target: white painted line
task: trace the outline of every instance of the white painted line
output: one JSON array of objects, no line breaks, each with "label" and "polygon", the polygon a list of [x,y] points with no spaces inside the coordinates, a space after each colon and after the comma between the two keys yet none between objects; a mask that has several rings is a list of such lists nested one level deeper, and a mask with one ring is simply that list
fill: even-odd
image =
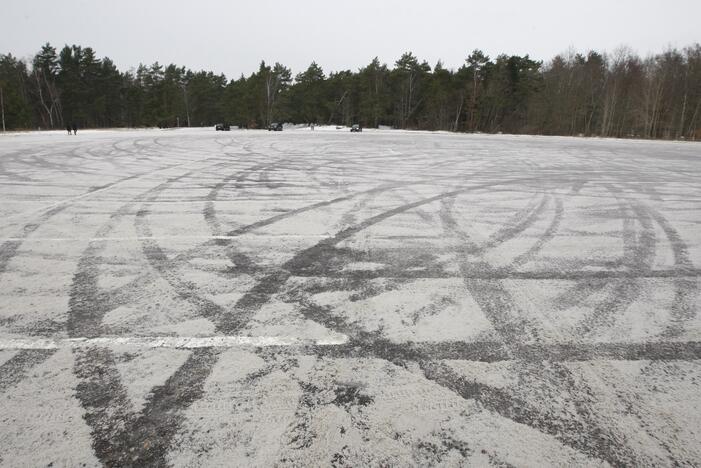
[{"label": "white painted line", "polygon": [[98,241],[113,241],[117,242],[121,241],[168,240],[228,240],[239,239],[245,235],[254,236],[258,239],[300,238],[301,239],[316,238],[323,239],[332,236],[332,233],[322,234],[298,235],[294,234],[266,235],[259,235],[252,231],[248,233],[235,236],[213,236],[209,235],[193,236],[149,236],[101,237],[57,237],[53,238],[39,237],[30,237],[26,238],[18,237],[0,237],[0,242],[13,241],[20,241],[24,243],[39,242],[70,242],[87,241],[91,242]]},{"label": "white painted line", "polygon": [[189,349],[214,347],[219,348],[230,348],[250,346],[255,347],[294,346],[316,345],[323,346],[336,346],[345,344],[349,341],[346,335],[336,334],[324,339],[309,340],[292,337],[256,336],[221,336],[199,337],[155,337],[111,336],[92,338],[67,338],[63,339],[23,338],[0,339],[0,349],[13,350],[33,349],[37,350],[62,349],[69,348],[73,349],[97,346],[126,346],[144,348],[182,348]]}]

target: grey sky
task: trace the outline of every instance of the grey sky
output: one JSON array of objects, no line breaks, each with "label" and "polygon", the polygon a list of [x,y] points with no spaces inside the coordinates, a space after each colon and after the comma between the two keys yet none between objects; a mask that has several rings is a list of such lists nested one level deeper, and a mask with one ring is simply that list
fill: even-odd
[{"label": "grey sky", "polygon": [[334,1],[308,0],[249,0],[245,2],[216,0],[117,0],[3,0],[0,4],[0,52],[27,57],[48,41],[58,48],[67,43],[93,47],[101,57],[109,56],[122,70],[156,61],[225,73],[230,78],[255,71],[261,59],[271,62],[279,61],[298,73],[314,59],[326,70],[356,69],[368,63],[375,55],[390,65],[405,51],[410,50],[433,65],[440,58],[448,68],[458,67],[473,48],[480,48],[492,56],[499,53],[528,54],[538,59],[547,59],[571,46],[578,50],[594,49],[611,51],[621,45],[627,45],[642,54],[659,51],[670,45],[682,47],[701,40],[701,0],[590,0],[574,2],[562,0],[482,0],[478,1],[442,0],[425,1],[373,0]]}]

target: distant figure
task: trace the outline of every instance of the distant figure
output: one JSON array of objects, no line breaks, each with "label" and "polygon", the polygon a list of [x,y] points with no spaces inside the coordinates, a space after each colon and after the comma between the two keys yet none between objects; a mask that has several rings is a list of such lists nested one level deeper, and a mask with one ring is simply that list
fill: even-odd
[{"label": "distant figure", "polygon": [[69,136],[70,135],[71,135],[72,128],[70,124],[67,124],[66,128]]},{"label": "distant figure", "polygon": [[315,128],[315,124],[313,122],[311,125],[311,129],[313,132]]},{"label": "distant figure", "polygon": [[72,128],[74,136],[75,135],[77,135],[77,130],[78,128],[76,123],[74,123],[76,122],[72,123]]}]

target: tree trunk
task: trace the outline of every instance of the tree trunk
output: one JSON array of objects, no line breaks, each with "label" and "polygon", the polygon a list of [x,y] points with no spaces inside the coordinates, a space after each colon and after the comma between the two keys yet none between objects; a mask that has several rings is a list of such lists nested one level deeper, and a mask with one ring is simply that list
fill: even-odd
[{"label": "tree trunk", "polygon": [[464,100],[464,95],[462,91],[461,90],[460,96],[460,100],[458,108],[456,114],[454,122],[452,132],[456,132],[458,128],[460,116],[462,111]]}]

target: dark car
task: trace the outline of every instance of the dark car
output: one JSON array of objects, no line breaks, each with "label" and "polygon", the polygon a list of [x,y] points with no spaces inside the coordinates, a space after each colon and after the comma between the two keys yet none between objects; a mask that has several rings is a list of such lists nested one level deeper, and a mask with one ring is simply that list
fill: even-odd
[{"label": "dark car", "polygon": [[271,123],[268,128],[268,131],[283,131],[283,124],[281,123]]},{"label": "dark car", "polygon": [[353,124],[350,130],[352,132],[362,132],[362,128],[359,124]]},{"label": "dark car", "polygon": [[215,129],[217,131],[230,131],[230,126],[229,124],[219,123],[220,124],[216,124]]}]

